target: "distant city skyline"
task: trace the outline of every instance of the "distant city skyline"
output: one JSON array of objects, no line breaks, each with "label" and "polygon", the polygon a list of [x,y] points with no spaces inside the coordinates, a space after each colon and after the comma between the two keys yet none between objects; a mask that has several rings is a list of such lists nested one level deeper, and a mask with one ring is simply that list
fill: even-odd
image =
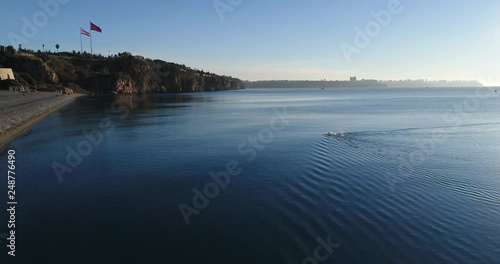
[{"label": "distant city skyline", "polygon": [[[500,85],[500,65],[495,61],[500,55],[500,2],[494,0],[474,1],[437,1],[381,0],[297,1],[229,1],[225,0],[209,1],[196,0],[173,2],[159,1],[143,2],[130,0],[102,2],[93,0],[84,2],[64,0],[42,0],[3,3],[2,8],[9,11],[4,13],[0,27],[0,45],[13,45],[22,44],[24,48],[36,50],[56,50],[55,45],[60,43],[60,51],[80,50],[80,27],[88,30],[90,21],[102,28],[103,32],[94,34],[94,52],[105,56],[125,51],[151,58],[157,58],[220,74],[229,75],[245,80],[345,80],[352,76],[366,79],[389,80],[423,79],[436,80],[476,80],[487,85]],[[84,49],[90,51],[89,41],[85,36]],[[351,53],[346,57],[346,46]]]},{"label": "distant city skyline", "polygon": [[438,87],[442,88],[446,87],[450,88],[457,87],[480,87],[484,85],[477,81],[472,80],[466,81],[453,81],[439,80],[435,81],[425,80],[377,80],[357,79],[357,77],[350,77],[349,80],[297,80],[293,81],[287,80],[271,80],[249,81],[245,81],[244,84],[246,88],[314,88],[337,87],[345,88],[348,87],[368,87],[373,88],[378,87],[401,88],[423,88]]}]

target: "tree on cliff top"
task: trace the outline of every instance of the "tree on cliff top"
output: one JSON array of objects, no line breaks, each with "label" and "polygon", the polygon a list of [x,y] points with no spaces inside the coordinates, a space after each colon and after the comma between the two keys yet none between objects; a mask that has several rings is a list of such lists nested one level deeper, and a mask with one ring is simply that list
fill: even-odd
[{"label": "tree on cliff top", "polygon": [[58,45],[57,43],[55,46],[58,53],[58,50],[60,47],[59,43]]},{"label": "tree on cliff top", "polygon": [[11,55],[15,54],[15,48],[12,46],[10,45],[5,48],[5,49],[7,53],[7,54]]}]

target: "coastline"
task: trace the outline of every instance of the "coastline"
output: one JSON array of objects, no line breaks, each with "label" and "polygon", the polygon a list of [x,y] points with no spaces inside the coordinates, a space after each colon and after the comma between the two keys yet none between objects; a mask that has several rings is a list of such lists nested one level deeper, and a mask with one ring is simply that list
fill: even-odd
[{"label": "coastline", "polygon": [[72,102],[77,98],[85,95],[81,94],[64,95],[56,97],[53,93],[40,93],[23,95],[19,93],[14,94],[9,92],[10,94],[3,92],[0,95],[3,97],[7,97],[0,101],[0,153],[4,152],[6,147],[12,140],[25,135],[30,132],[31,128],[57,110],[66,105]]}]

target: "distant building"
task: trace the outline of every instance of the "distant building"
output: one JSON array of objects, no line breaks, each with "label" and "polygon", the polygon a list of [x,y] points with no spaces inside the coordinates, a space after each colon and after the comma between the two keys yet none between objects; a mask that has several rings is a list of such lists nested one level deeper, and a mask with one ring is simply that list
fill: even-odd
[{"label": "distant building", "polygon": [[13,72],[11,68],[0,68],[0,80],[15,80],[15,78]]},{"label": "distant building", "polygon": [[350,77],[350,82],[357,82],[357,77]]}]

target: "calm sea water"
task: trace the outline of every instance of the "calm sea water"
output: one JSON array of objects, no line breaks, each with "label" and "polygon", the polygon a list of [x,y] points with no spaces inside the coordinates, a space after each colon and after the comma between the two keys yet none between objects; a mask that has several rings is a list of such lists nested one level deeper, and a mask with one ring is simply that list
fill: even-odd
[{"label": "calm sea water", "polygon": [[[487,90],[462,89],[256,89],[222,92],[151,96],[133,106],[133,97],[109,98],[80,98],[35,126],[30,134],[11,143],[9,148],[17,151],[17,260],[26,263],[75,263],[89,258],[94,263],[314,263],[500,263],[500,98]],[[231,177],[226,187],[215,187],[209,172],[225,171],[228,163],[242,172]],[[84,130],[98,129],[101,122],[113,126],[90,150]],[[72,170],[63,174],[61,183],[53,169],[54,161]],[[193,208],[187,225],[179,209],[180,203]],[[79,148],[85,156],[67,163],[66,156]],[[203,191],[208,184],[208,206],[192,189]],[[2,208],[6,207],[6,178],[0,182],[5,194],[0,195]],[[1,214],[0,233],[6,233],[6,214]],[[1,156],[2,175],[6,175],[6,155]],[[330,242],[336,246],[326,251],[322,245]],[[3,238],[1,256],[7,256]],[[120,105],[125,112],[115,112]],[[197,210],[193,198],[199,203]]]}]

